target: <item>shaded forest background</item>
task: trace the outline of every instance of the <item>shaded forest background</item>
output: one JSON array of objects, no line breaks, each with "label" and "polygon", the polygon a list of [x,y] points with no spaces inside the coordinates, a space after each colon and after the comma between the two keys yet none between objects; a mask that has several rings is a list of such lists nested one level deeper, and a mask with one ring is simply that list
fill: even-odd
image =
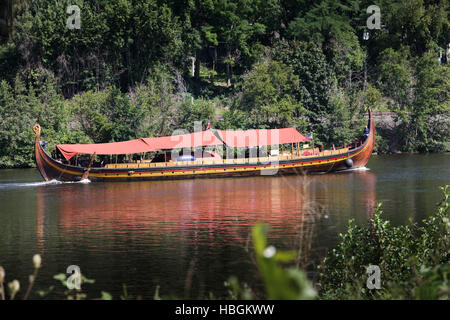
[{"label": "shaded forest background", "polygon": [[[361,133],[367,108],[382,112],[391,112],[391,124],[377,127],[376,152],[438,152],[449,150],[450,74],[450,0],[344,0],[305,1],[301,0],[186,0],[176,1],[140,0],[2,0],[0,6],[0,167],[24,167],[33,165],[33,124],[38,121],[51,148],[58,143],[112,142],[148,136],[170,135],[175,128],[193,129],[194,121],[210,122],[213,128],[275,128],[293,126],[306,135],[312,131],[316,144],[337,145],[350,142]],[[381,29],[367,30],[367,7],[374,4],[381,8]],[[69,5],[79,5],[82,28],[72,30],[67,27]]]}]

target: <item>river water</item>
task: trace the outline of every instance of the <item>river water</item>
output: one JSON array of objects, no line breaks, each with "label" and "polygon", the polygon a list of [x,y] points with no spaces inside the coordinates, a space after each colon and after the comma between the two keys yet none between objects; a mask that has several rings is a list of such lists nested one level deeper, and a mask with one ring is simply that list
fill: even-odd
[{"label": "river water", "polygon": [[[54,284],[57,288],[51,297],[58,297],[65,290],[52,276],[66,271],[68,265],[77,265],[86,277],[97,281],[93,284],[84,284],[82,288],[90,298],[100,297],[100,291],[108,291],[118,300],[125,284],[128,293],[134,297],[153,298],[157,286],[162,297],[196,298],[205,297],[211,292],[216,296],[224,296],[227,290],[223,283],[232,275],[258,290],[260,283],[252,257],[251,228],[255,223],[262,222],[270,226],[269,243],[280,249],[292,249],[300,252],[296,264],[314,275],[314,267],[337,242],[339,233],[345,231],[348,220],[354,218],[358,224],[365,224],[377,202],[383,202],[384,217],[396,225],[406,223],[411,216],[417,222],[433,213],[437,202],[442,198],[438,187],[450,182],[449,154],[372,156],[365,169],[332,174],[320,174],[304,176],[230,178],[150,182],[82,183],[43,183],[37,169],[0,170],[0,264],[6,269],[6,280],[18,279],[22,286],[19,299],[24,293],[28,277],[32,272],[32,257],[36,252],[42,255],[43,263],[33,291],[45,289]],[[34,291],[30,298],[40,298]]]}]

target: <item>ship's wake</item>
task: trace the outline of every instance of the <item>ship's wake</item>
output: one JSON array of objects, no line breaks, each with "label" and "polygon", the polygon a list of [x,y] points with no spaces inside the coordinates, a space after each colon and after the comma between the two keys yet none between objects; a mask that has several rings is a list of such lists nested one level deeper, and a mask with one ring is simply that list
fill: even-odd
[{"label": "ship's wake", "polygon": [[339,171],[340,172],[344,172],[359,171],[370,171],[370,168],[364,167],[358,167],[356,168],[351,168]]},{"label": "ship's wake", "polygon": [[67,184],[87,184],[91,182],[89,179],[85,179],[78,181],[59,181],[55,179],[48,181],[31,182],[17,183],[6,183],[0,184],[0,189],[22,188],[29,187],[35,187],[52,185]]}]

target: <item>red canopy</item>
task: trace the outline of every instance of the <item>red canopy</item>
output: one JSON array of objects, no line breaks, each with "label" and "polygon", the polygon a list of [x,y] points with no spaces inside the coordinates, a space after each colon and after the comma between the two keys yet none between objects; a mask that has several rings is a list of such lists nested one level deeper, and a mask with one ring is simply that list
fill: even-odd
[{"label": "red canopy", "polygon": [[183,148],[187,148],[203,146],[219,145],[223,143],[210,129],[205,131],[197,132],[179,135],[168,136],[164,137],[144,138],[142,139],[151,147],[151,151],[166,149]]},{"label": "red canopy", "polygon": [[95,154],[99,155],[128,154],[147,152],[165,149],[184,148],[189,148],[203,146],[210,146],[226,144],[231,147],[246,147],[272,145],[309,141],[301,134],[294,127],[281,129],[265,129],[243,130],[229,131],[231,130],[209,130],[185,134],[162,137],[144,138],[121,142],[92,144],[65,144],[56,146],[67,160],[78,154]]},{"label": "red canopy", "polygon": [[298,132],[293,126],[289,128],[277,129],[262,129],[240,130],[233,131],[229,130],[219,132],[221,138],[225,144],[231,147],[249,147],[271,145],[275,145],[308,141],[308,139]]},{"label": "red canopy", "polygon": [[78,154],[92,154],[96,153],[98,155],[123,154],[130,154],[144,152],[148,151],[149,145],[142,139],[137,139],[128,141],[120,142],[108,143],[90,144],[66,144],[56,145],[59,150],[67,160]]}]

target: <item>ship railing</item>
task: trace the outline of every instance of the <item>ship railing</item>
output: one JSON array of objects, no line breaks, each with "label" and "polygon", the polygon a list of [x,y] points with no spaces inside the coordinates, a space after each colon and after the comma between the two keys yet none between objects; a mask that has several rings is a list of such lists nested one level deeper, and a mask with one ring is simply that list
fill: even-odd
[{"label": "ship railing", "polygon": [[136,163],[105,164],[105,168],[110,169],[152,168],[156,167],[191,166],[205,165],[224,164],[237,164],[260,163],[273,163],[279,161],[295,159],[301,159],[320,156],[328,156],[346,153],[349,151],[349,146],[333,150],[326,150],[319,152],[313,152],[308,155],[301,155],[293,154],[274,156],[250,158],[224,159],[206,159],[190,161],[162,162],[158,162],[140,161]]}]

